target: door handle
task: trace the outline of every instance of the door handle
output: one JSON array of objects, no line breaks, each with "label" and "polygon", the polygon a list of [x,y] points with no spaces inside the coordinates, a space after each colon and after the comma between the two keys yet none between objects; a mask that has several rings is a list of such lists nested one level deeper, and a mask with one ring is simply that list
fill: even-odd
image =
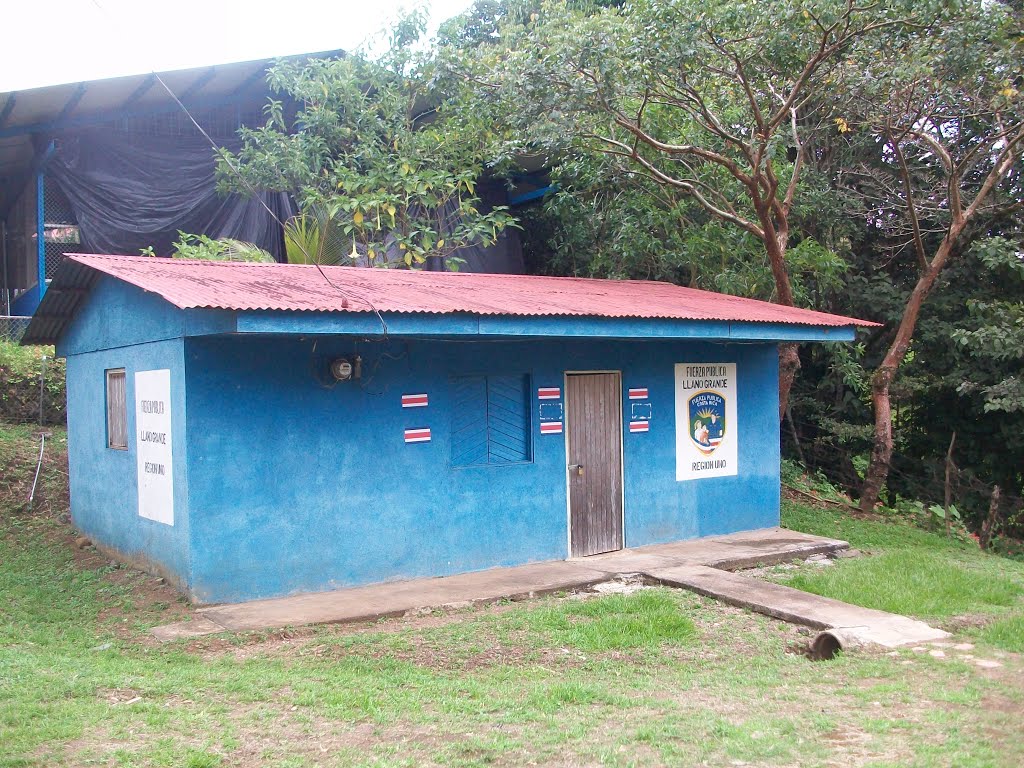
[{"label": "door handle", "polygon": [[573,472],[579,476],[582,476],[584,472],[584,467],[580,464],[569,464],[567,468],[571,472]]}]

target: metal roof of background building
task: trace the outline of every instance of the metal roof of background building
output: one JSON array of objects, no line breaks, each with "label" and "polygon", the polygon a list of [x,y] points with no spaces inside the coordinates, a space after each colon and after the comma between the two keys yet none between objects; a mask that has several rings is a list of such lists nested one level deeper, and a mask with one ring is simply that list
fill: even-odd
[{"label": "metal roof of background building", "polygon": [[821,327],[874,326],[878,323],[679,286],[663,282],[377,269],[352,267],[199,261],[133,256],[68,255],[56,274],[22,343],[54,343],[71,319],[100,273],[105,274],[157,295],[180,309],[201,308],[234,311],[279,311],[283,312],[468,314],[497,316],[665,319],[790,324]]},{"label": "metal roof of background building", "polygon": [[[69,83],[0,93],[0,213],[8,210],[42,157],[47,142],[68,130],[104,124],[125,118],[180,113],[181,107],[158,81],[158,76],[189,109],[248,103],[254,105],[258,115],[272,93],[266,81],[267,70],[278,58],[264,58],[255,60],[145,74],[140,74]],[[300,60],[310,58],[332,58],[344,55],[343,51],[335,50],[280,57],[286,60]]]}]

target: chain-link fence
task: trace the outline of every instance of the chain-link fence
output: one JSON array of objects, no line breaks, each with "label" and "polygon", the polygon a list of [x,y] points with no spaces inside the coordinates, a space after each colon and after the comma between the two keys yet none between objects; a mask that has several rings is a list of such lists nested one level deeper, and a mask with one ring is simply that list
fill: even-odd
[{"label": "chain-link fence", "polygon": [[24,334],[32,318],[19,316],[0,316],[0,342],[5,342],[18,343]]},{"label": "chain-link fence", "polygon": [[80,241],[78,224],[69,202],[57,184],[49,178],[45,178],[43,186],[43,222],[44,226],[45,278],[50,281],[66,253],[80,251]]}]

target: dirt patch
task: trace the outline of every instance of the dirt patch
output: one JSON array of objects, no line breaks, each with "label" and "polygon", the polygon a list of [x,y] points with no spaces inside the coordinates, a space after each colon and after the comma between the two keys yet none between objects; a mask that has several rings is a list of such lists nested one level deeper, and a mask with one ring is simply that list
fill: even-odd
[{"label": "dirt patch", "polygon": [[156,640],[147,634],[138,633],[136,626],[139,621],[151,620],[162,624],[187,619],[192,613],[191,606],[183,596],[160,577],[110,559],[91,545],[83,543],[83,538],[68,525],[62,525],[51,534],[52,545],[71,551],[76,568],[83,571],[100,571],[105,583],[119,588],[127,599],[108,602],[98,615],[98,623],[113,632],[119,639],[148,646],[156,645]]},{"label": "dirt patch", "polygon": [[[310,656],[337,658],[348,653],[366,653],[332,643],[334,639],[375,634],[390,635],[404,633],[414,636],[419,632],[499,616],[519,608],[522,602],[500,601],[455,608],[413,613],[371,621],[222,634],[193,638],[187,642],[186,649],[190,652],[210,658],[228,655],[237,660],[244,660],[255,656],[272,658]],[[442,650],[435,653],[428,646],[420,646],[409,651],[389,650],[376,655],[412,662],[423,666],[462,670],[535,660],[520,648],[502,647],[496,638],[489,638],[492,647],[485,652],[475,655],[452,654]],[[638,579],[622,579],[599,584],[594,588],[570,592],[561,597],[541,598],[573,600],[590,599],[610,594],[629,594],[649,586]]]},{"label": "dirt patch", "polygon": [[1024,703],[1019,699],[1013,699],[1001,694],[992,694],[982,698],[981,707],[987,711],[1009,714],[1019,721],[1024,721]]},{"label": "dirt patch", "polygon": [[[206,721],[214,721],[223,731],[232,733],[230,749],[190,732],[157,730],[146,724],[146,715],[141,713],[130,728],[131,737],[127,740],[103,724],[86,735],[66,744],[59,752],[68,765],[94,764],[114,766],[124,763],[113,755],[119,751],[144,757],[147,747],[171,736],[180,749],[208,753],[219,759],[219,765],[235,768],[255,768],[285,760],[318,765],[348,765],[385,746],[388,752],[402,754],[404,759],[418,766],[444,765],[433,758],[435,754],[465,740],[468,734],[446,731],[434,725],[402,722],[383,725],[368,721],[349,721],[332,719],[313,712],[308,708],[291,703],[293,692],[287,689],[277,691],[272,701],[246,704],[202,698],[201,702],[178,696],[167,697],[151,704],[202,715]],[[141,700],[136,697],[124,699],[134,691],[118,689],[97,693],[115,706],[130,706]],[[500,725],[495,728],[515,738],[523,733],[520,726]],[[51,752],[41,752],[37,755],[44,761],[58,756]]]},{"label": "dirt patch", "polygon": [[[367,621],[327,625],[314,625],[271,630],[229,633],[200,637],[188,641],[186,648],[189,652],[211,658],[228,655],[238,660],[244,660],[255,656],[273,658],[314,655],[317,648],[329,645],[331,639],[375,634],[392,635],[402,633],[412,633],[461,623],[484,616],[495,616],[517,608],[513,603],[489,603],[446,611],[438,611]],[[316,644],[313,640],[323,641]]]},{"label": "dirt patch", "polygon": [[938,626],[946,631],[954,634],[968,630],[981,628],[992,622],[998,618],[989,612],[988,614],[968,614],[951,617],[938,622]]}]

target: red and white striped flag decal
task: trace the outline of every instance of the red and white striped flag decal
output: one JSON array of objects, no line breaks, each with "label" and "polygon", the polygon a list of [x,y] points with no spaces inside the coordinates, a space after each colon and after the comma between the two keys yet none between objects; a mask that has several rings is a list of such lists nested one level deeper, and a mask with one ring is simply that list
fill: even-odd
[{"label": "red and white striped flag decal", "polygon": [[629,430],[631,433],[648,432],[649,430],[649,421],[631,421],[629,424]]},{"label": "red and white striped flag decal", "polygon": [[541,434],[560,434],[563,430],[563,425],[561,421],[555,422],[542,422],[540,425],[540,430]]},{"label": "red and white striped flag decal", "polygon": [[537,397],[541,400],[560,399],[561,396],[560,387],[542,387],[537,389]]},{"label": "red and white striped flag decal", "polygon": [[431,441],[431,430],[428,428],[414,428],[404,430],[404,438],[406,443],[427,442]]},{"label": "red and white striped flag decal", "polygon": [[628,391],[628,399],[632,400],[641,399],[648,399],[649,395],[648,392],[648,388],[644,387],[645,388],[630,388]]},{"label": "red and white striped flag decal", "polygon": [[422,394],[403,394],[401,398],[401,404],[403,408],[424,407],[428,405],[428,395],[424,393]]}]

